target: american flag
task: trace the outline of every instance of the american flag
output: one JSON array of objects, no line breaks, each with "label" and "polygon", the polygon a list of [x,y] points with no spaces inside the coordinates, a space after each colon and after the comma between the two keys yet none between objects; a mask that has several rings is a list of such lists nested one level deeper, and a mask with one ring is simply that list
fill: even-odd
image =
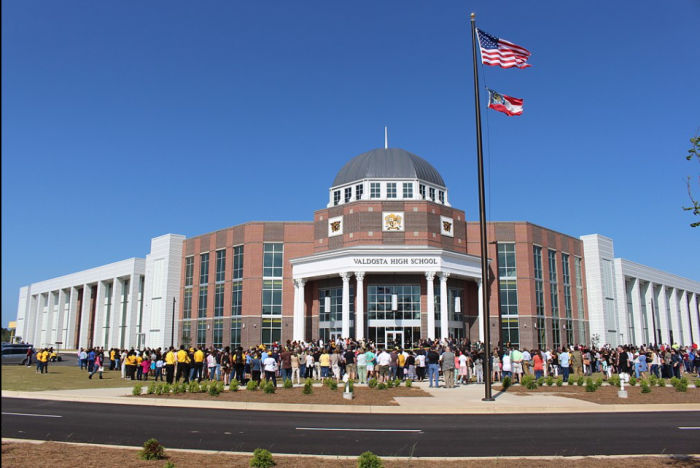
[{"label": "american flag", "polygon": [[509,68],[513,67],[524,68],[532,66],[526,62],[531,54],[528,50],[509,41],[499,38],[477,29],[477,32],[483,64],[495,66],[498,65],[504,68]]}]

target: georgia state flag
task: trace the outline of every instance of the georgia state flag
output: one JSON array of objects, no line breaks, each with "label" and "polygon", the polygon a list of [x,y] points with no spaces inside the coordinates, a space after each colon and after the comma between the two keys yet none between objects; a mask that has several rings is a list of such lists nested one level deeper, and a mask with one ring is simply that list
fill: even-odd
[{"label": "georgia state flag", "polygon": [[521,115],[523,111],[523,99],[516,98],[500,94],[494,91],[489,89],[489,103],[488,107],[500,112],[502,112],[509,116]]}]

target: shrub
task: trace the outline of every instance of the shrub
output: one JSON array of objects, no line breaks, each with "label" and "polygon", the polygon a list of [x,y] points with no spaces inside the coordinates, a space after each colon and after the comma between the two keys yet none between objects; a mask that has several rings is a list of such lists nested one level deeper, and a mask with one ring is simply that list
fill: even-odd
[{"label": "shrub", "polygon": [[656,386],[658,382],[658,378],[653,374],[652,373],[649,379],[649,384],[652,386]]},{"label": "shrub", "polygon": [[190,393],[197,393],[199,392],[201,387],[200,386],[198,382],[194,381],[193,381],[191,382],[190,382],[187,388],[187,391]]},{"label": "shrub", "polygon": [[285,379],[284,382],[283,386],[285,389],[289,389],[293,388],[293,384],[291,380],[289,379]]},{"label": "shrub", "polygon": [[583,386],[585,382],[585,379],[583,375],[580,375],[577,380],[577,382],[576,382],[578,386]]},{"label": "shrub", "polygon": [[140,459],[145,460],[161,460],[165,458],[164,447],[155,439],[149,439],[143,444],[143,448],[138,453]]},{"label": "shrub", "polygon": [[162,384],[162,383],[158,385],[157,386],[155,392],[158,395],[160,395],[164,393],[165,387],[166,384]]},{"label": "shrub", "polygon": [[167,394],[171,392],[172,390],[172,385],[167,383],[163,385],[163,393]]},{"label": "shrub", "polygon": [[[249,391],[256,391],[259,387],[257,382],[251,379],[248,382],[246,385],[246,389]],[[232,384],[233,386],[233,381]],[[237,383],[236,386],[238,385]]]},{"label": "shrub", "polygon": [[394,386],[394,381],[392,380],[388,380],[386,384],[386,388],[393,388]]},{"label": "shrub", "polygon": [[154,382],[153,382],[148,386],[147,390],[147,394],[151,395],[156,393],[157,384]]},{"label": "shrub", "polygon": [[272,454],[267,450],[258,448],[254,450],[253,457],[250,462],[250,466],[256,468],[268,468],[272,467],[276,465],[276,463],[273,459]]},{"label": "shrub", "polygon": [[305,382],[304,387],[302,391],[302,393],[306,395],[310,395],[313,394],[313,380],[309,378],[307,378]]},{"label": "shrub", "polygon": [[609,384],[612,386],[616,387],[620,387],[620,377],[617,375],[612,375],[609,380]]},{"label": "shrub", "polygon": [[371,378],[368,382],[369,389],[370,388],[374,388],[377,386],[378,382],[376,378]]},{"label": "shrub", "polygon": [[357,462],[357,468],[383,468],[384,466],[382,459],[376,455],[369,451],[363,453],[358,457]]},{"label": "shrub", "polygon": [[502,382],[502,390],[505,391],[512,385],[512,379],[509,377],[505,377]]},{"label": "shrub", "polygon": [[138,384],[136,385],[135,385],[132,391],[132,395],[136,396],[140,396],[142,393],[142,386]]},{"label": "shrub", "polygon": [[[405,386],[409,388],[413,387],[412,386],[412,381],[411,379],[407,379],[405,382]],[[700,389],[700,385],[698,385],[698,382],[700,382],[699,380],[697,383],[696,381],[696,387],[699,387]]]},{"label": "shrub", "polygon": [[263,387],[263,390],[265,394],[274,394],[276,390],[275,386],[273,385],[272,381],[268,381]]},{"label": "shrub", "polygon": [[233,392],[237,392],[239,389],[239,381],[237,380],[232,380],[229,385],[229,391]]},{"label": "shrub", "polygon": [[658,380],[658,384],[656,384],[660,387],[666,387],[666,380],[662,378]]},{"label": "shrub", "polygon": [[338,387],[338,385],[336,381],[331,381],[329,385],[329,389],[333,391],[337,391]]},{"label": "shrub", "polygon": [[631,376],[628,383],[629,383],[629,385],[633,387],[636,386],[637,382],[638,382],[636,378],[633,376]]},{"label": "shrub", "polygon": [[535,389],[538,387],[537,382],[532,375],[528,375],[521,378],[521,385],[527,388],[528,389]]},{"label": "shrub", "polygon": [[163,468],[175,468],[175,464],[170,461],[168,461],[164,464]]},{"label": "shrub", "polygon": [[394,379],[394,387],[400,387],[402,380],[398,377]]},{"label": "shrub", "polygon": [[545,378],[545,382],[547,386],[551,386],[554,384],[554,380],[553,376],[550,375]]},{"label": "shrub", "polygon": [[213,397],[217,397],[220,395],[221,391],[218,385],[210,385],[208,388],[208,394]]},{"label": "shrub", "polygon": [[595,384],[597,387],[601,387],[603,383],[603,379],[602,377],[598,377],[595,382]]},{"label": "shrub", "polygon": [[215,384],[219,392],[219,393],[223,393],[225,389],[225,385],[224,385],[223,381],[218,381],[220,382],[216,382],[216,384]]},{"label": "shrub", "polygon": [[672,377],[670,380],[671,386],[675,388],[677,385],[679,381],[679,379],[675,377]]},{"label": "shrub", "polygon": [[675,387],[676,391],[679,392],[686,392],[688,387],[688,384],[687,380],[680,380]]},{"label": "shrub", "polygon": [[642,380],[641,383],[641,393],[651,393],[651,389],[649,383],[645,382],[647,381]]},{"label": "shrub", "polygon": [[700,379],[696,380],[695,381],[695,385],[696,389],[700,389]]},{"label": "shrub", "polygon": [[205,382],[200,385],[200,392],[203,393],[207,393],[209,390],[210,385],[206,382]]},{"label": "shrub", "polygon": [[385,390],[387,387],[388,386],[384,383],[381,383],[377,384],[377,389],[380,390]]},{"label": "shrub", "polygon": [[539,387],[543,386],[545,382],[545,378],[543,377],[539,377],[536,382]]},{"label": "shrub", "polygon": [[588,378],[586,381],[586,387],[585,385],[586,392],[594,392],[596,391],[598,387],[594,382],[592,378]]},{"label": "shrub", "polygon": [[347,384],[348,382],[348,391],[350,392],[354,392],[354,379],[348,379]]},{"label": "shrub", "polygon": [[335,381],[334,380],[330,378],[325,378],[324,380],[323,378],[322,384],[325,386],[330,387],[331,382]]},{"label": "shrub", "polygon": [[563,385],[563,377],[559,376],[556,381],[556,385],[559,387],[562,387]]}]

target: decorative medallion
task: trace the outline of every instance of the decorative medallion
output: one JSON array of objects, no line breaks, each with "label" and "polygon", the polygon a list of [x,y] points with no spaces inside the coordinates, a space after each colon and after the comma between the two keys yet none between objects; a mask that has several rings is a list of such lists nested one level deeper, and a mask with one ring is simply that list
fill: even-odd
[{"label": "decorative medallion", "polygon": [[450,237],[454,237],[454,225],[453,218],[449,218],[441,215],[441,234]]},{"label": "decorative medallion", "polygon": [[392,232],[390,231],[403,232],[404,230],[404,212],[383,212],[383,231]]},{"label": "decorative medallion", "polygon": [[331,218],[328,221],[328,235],[329,237],[341,235],[343,234],[343,216]]}]

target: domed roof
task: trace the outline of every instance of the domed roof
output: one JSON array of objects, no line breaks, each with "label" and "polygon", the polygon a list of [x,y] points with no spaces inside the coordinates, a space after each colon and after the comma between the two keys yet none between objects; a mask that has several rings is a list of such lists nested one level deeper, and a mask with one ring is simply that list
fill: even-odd
[{"label": "domed roof", "polygon": [[375,179],[419,179],[440,186],[445,187],[443,179],[439,173],[432,165],[422,158],[405,150],[396,148],[377,148],[357,156],[350,160],[338,173],[333,183],[333,187],[368,178]]}]

